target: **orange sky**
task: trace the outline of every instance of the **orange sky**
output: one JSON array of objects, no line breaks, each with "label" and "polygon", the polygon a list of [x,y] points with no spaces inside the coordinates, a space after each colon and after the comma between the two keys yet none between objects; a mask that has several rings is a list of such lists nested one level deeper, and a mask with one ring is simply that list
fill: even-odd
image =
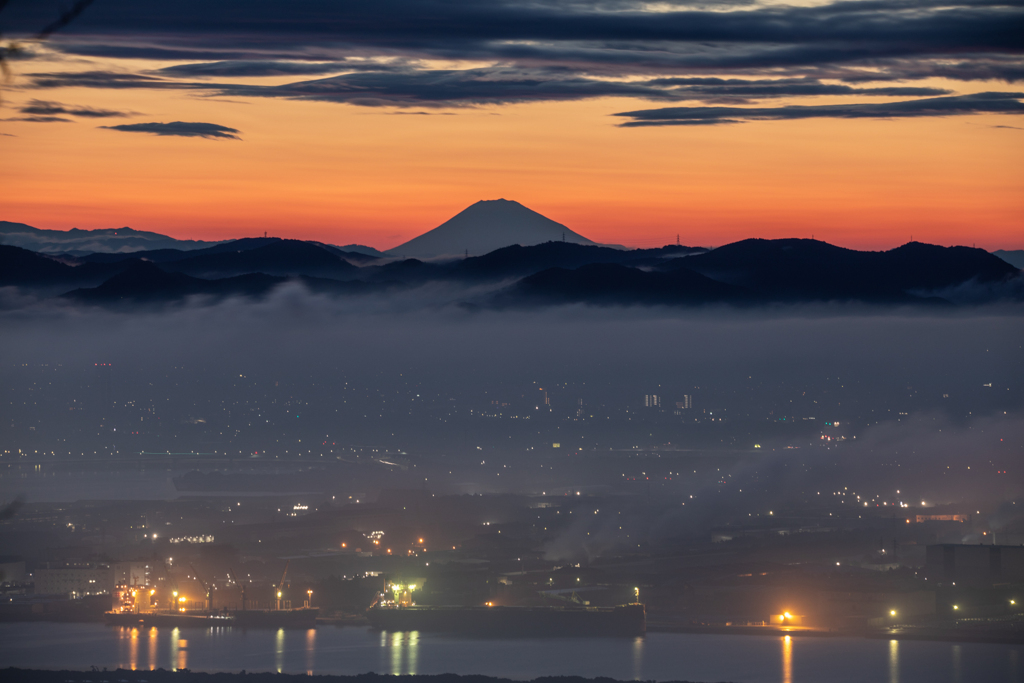
[{"label": "orange sky", "polygon": [[[1024,133],[1016,117],[985,115],[925,119],[772,121],[718,126],[617,128],[612,113],[655,106],[649,102],[617,98],[573,102],[491,106],[412,116],[395,109],[271,99],[226,101],[167,91],[65,88],[34,93],[15,78],[4,94],[2,108],[8,112],[32,98],[139,112],[141,117],[56,123],[0,122],[2,156],[0,218],[50,229],[130,227],[194,239],[223,239],[262,234],[389,248],[432,228],[478,199],[512,198],[596,241],[650,247],[680,240],[690,245],[718,245],[748,237],[810,237],[854,248],[890,248],[913,239],[941,244],[972,244],[989,249],[1024,249]],[[137,121],[211,121],[241,130],[242,141],[177,138],[104,130],[97,126]],[[973,83],[970,91],[998,89],[998,84]],[[964,84],[933,83],[965,92]],[[840,98],[817,98],[815,103],[842,102]]]}]

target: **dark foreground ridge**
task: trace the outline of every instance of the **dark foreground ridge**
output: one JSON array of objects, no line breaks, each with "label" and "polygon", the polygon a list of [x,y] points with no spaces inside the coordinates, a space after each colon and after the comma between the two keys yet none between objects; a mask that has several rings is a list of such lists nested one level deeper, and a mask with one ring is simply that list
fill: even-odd
[{"label": "dark foreground ridge", "polygon": [[525,246],[511,245],[480,255],[433,261],[381,259],[319,243],[271,238],[250,238],[187,251],[171,249],[115,254],[105,253],[58,257],[0,244],[0,285],[80,304],[106,306],[163,305],[198,296],[211,303],[228,297],[262,298],[289,281],[311,291],[336,297],[419,289],[429,298],[439,292],[468,306],[488,308],[532,308],[570,304],[597,306],[752,306],[803,303],[853,302],[877,305],[941,306],[1024,301],[1024,272],[982,249],[910,243],[885,252],[862,252],[807,239],[745,240],[711,250],[680,245],[634,250],[558,241]]},{"label": "dark foreground ridge", "polygon": [[[6,683],[384,683],[395,680],[395,676],[377,674],[372,672],[354,675],[315,675],[272,673],[268,672],[258,673],[213,673],[193,672],[187,669],[177,671],[161,669],[143,671],[119,669],[111,671],[103,670],[84,671],[19,669],[11,667],[0,671],[0,676]],[[515,683],[510,679],[479,675],[440,674],[434,675],[415,674],[399,676],[400,680],[412,683]],[[603,677],[589,678],[570,676],[554,676],[534,678],[531,683],[620,683],[615,679]],[[689,683],[686,681],[674,681],[669,683]]]}]

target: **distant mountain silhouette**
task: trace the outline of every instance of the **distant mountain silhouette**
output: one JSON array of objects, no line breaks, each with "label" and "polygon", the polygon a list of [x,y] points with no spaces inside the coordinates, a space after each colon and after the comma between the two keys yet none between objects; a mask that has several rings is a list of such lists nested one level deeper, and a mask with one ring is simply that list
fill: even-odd
[{"label": "distant mountain silhouette", "polygon": [[95,253],[82,256],[78,259],[85,262],[110,263],[131,258],[142,259],[156,263],[167,263],[209,254],[231,253],[253,249],[282,241],[281,238],[245,238],[219,243],[212,246],[192,250],[170,249],[147,250],[128,253]]},{"label": "distant mountain silhouette", "polygon": [[1019,269],[1024,269],[1024,250],[999,250],[992,253],[996,256],[1008,263]]},{"label": "distant mountain silhouette", "polygon": [[[174,249],[165,249],[127,253],[97,253],[78,257],[79,261],[97,263],[112,263],[131,258],[136,258],[162,264],[187,260],[215,254],[231,254],[276,245],[292,244],[296,243],[309,245],[333,254],[352,264],[359,265],[376,261],[377,257],[358,252],[349,252],[332,245],[309,241],[287,240],[275,237],[265,238],[245,238],[222,243],[210,247],[186,251]],[[279,251],[283,258],[294,258],[284,254],[298,250],[282,246]],[[314,259],[323,256],[312,250],[306,250],[310,254],[315,254]]]},{"label": "distant mountain silhouette", "polygon": [[248,273],[260,273],[283,276],[306,276],[349,279],[360,270],[342,257],[340,250],[321,244],[296,240],[273,240],[275,241],[250,249],[209,251],[161,264],[167,271],[184,273],[198,277],[226,277]]},{"label": "distant mountain silhouette", "polygon": [[130,265],[135,260],[126,259],[114,264],[100,264],[88,263],[77,266],[69,265],[55,258],[17,247],[0,245],[0,286],[26,286],[48,288],[63,286],[90,286],[102,282]]},{"label": "distant mountain silhouette", "polygon": [[264,294],[285,281],[285,278],[259,274],[249,274],[226,279],[206,280],[179,273],[167,273],[152,263],[143,261],[134,263],[123,271],[96,287],[73,290],[62,298],[84,303],[99,304],[128,303],[132,304],[166,302],[194,295],[211,295],[215,296]]},{"label": "distant mountain silhouette", "polygon": [[332,245],[343,251],[381,258],[386,257],[387,254],[371,247],[357,244],[351,244],[347,245]]},{"label": "distant mountain silhouette", "polygon": [[[673,245],[657,249],[627,250],[557,241],[528,246],[508,246],[480,256],[448,261],[379,260],[316,242],[255,237],[193,251],[161,250],[139,252],[146,260],[106,254],[83,257],[71,261],[0,244],[0,286],[16,286],[50,296],[67,292],[71,300],[96,302],[173,301],[194,294],[259,296],[288,280],[298,281],[311,291],[343,295],[413,287],[443,281],[449,296],[459,284],[467,287],[465,296],[500,306],[523,306],[578,302],[596,304],[684,305],[717,302],[751,305],[779,302],[851,301],[885,304],[915,304],[944,301],[967,304],[1024,300],[1024,273],[1000,258],[979,249],[911,243],[888,251],[865,253],[805,239],[746,240],[711,250]],[[498,294],[482,294],[485,288],[503,287]]]},{"label": "distant mountain silhouette", "polygon": [[606,263],[586,265],[574,270],[551,268],[525,278],[495,297],[492,302],[498,306],[518,306],[544,304],[582,303],[600,305],[689,305],[724,302],[739,302],[749,297],[742,288],[718,282],[692,271],[680,268],[669,272],[650,272],[617,264]]},{"label": "distant mountain silhouette", "polygon": [[563,241],[591,245],[595,243],[562,225],[514,201],[499,199],[477,202],[434,229],[386,252],[393,256],[427,259],[445,256],[459,256],[468,251],[470,255],[482,255],[510,245],[532,245],[553,241]]},{"label": "distant mountain silhouette", "polygon": [[549,268],[575,269],[583,265],[605,263],[643,265],[659,263],[669,256],[678,256],[706,251],[700,248],[673,245],[657,249],[625,250],[602,246],[577,244],[568,242],[554,241],[532,246],[509,246],[478,257],[471,257],[451,264],[450,271],[456,277],[462,279],[499,279],[536,273]]},{"label": "distant mountain silhouette", "polygon": [[944,247],[913,242],[892,250],[880,252],[865,252],[846,249],[815,240],[799,239],[768,240],[749,239],[721,247],[712,251],[665,263],[660,269],[687,268],[719,281],[744,287],[765,299],[780,300],[815,300],[850,299],[879,302],[903,301],[915,295],[960,284],[970,280],[981,282],[995,282],[1017,274],[1017,269],[983,250],[966,247]]},{"label": "distant mountain silhouette", "polygon": [[162,234],[125,228],[112,229],[80,230],[76,228],[66,231],[41,229],[20,223],[0,221],[0,244],[16,246],[42,253],[64,253],[76,255],[98,252],[127,252],[169,248],[188,250],[212,245],[218,243],[192,240],[179,240]]},{"label": "distant mountain silhouette", "polygon": [[155,264],[144,261],[134,262],[118,274],[96,287],[77,289],[62,295],[66,299],[95,305],[146,304],[159,304],[179,301],[191,296],[202,295],[218,299],[230,296],[260,297],[267,294],[280,285],[292,280],[301,283],[309,290],[320,293],[339,294],[361,294],[384,289],[388,286],[375,285],[359,281],[345,282],[321,278],[305,277],[291,278],[260,273],[253,273],[218,279],[203,279],[176,272],[166,272]]}]

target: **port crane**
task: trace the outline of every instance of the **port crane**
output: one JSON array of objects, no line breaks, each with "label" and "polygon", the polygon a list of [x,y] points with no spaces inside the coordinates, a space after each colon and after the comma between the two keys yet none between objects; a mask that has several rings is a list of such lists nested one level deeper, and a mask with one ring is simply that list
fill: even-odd
[{"label": "port crane", "polygon": [[206,592],[207,600],[207,611],[213,612],[214,604],[213,593],[214,587],[212,583],[208,584],[200,577],[194,566],[190,564],[190,566],[195,576],[195,578]]},{"label": "port crane", "polygon": [[276,592],[277,602],[277,609],[280,610],[282,609],[282,601],[283,589],[290,564],[290,560],[286,561],[286,565]]},{"label": "port crane", "polygon": [[239,581],[237,577],[232,568],[229,567],[229,574],[231,578],[235,583],[239,585],[241,592],[241,610],[244,611],[247,609],[246,592],[245,584]]},{"label": "port crane", "polygon": [[177,610],[178,587],[177,582],[173,577],[169,563],[166,559],[163,562],[167,580],[171,592],[171,596],[168,600],[168,611],[173,612]]}]

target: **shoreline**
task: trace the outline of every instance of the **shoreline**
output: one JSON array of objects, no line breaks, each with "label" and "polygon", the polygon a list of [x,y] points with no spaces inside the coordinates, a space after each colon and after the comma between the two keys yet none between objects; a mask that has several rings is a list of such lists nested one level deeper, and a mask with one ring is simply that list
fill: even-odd
[{"label": "shoreline", "polygon": [[1002,644],[1024,644],[1024,632],[992,633],[972,633],[950,628],[912,627],[914,631],[872,630],[843,631],[795,627],[756,626],[727,626],[683,624],[648,623],[647,633],[707,634],[739,636],[779,636],[833,638],[858,638],[880,640],[892,640]]},{"label": "shoreline", "polygon": [[[299,674],[264,672],[194,672],[187,669],[179,670],[154,669],[148,670],[117,669],[111,670],[94,668],[88,671],[68,670],[29,669],[9,667],[0,670],[0,677],[7,683],[366,683],[386,683],[395,679],[395,675],[368,673],[349,675],[313,674]],[[504,678],[477,674],[403,674],[400,680],[410,683],[628,683],[617,679],[603,677],[591,678],[576,676],[545,676],[524,680]],[[674,680],[657,683],[699,683],[694,681]],[[653,680],[640,683],[655,683]]]}]

